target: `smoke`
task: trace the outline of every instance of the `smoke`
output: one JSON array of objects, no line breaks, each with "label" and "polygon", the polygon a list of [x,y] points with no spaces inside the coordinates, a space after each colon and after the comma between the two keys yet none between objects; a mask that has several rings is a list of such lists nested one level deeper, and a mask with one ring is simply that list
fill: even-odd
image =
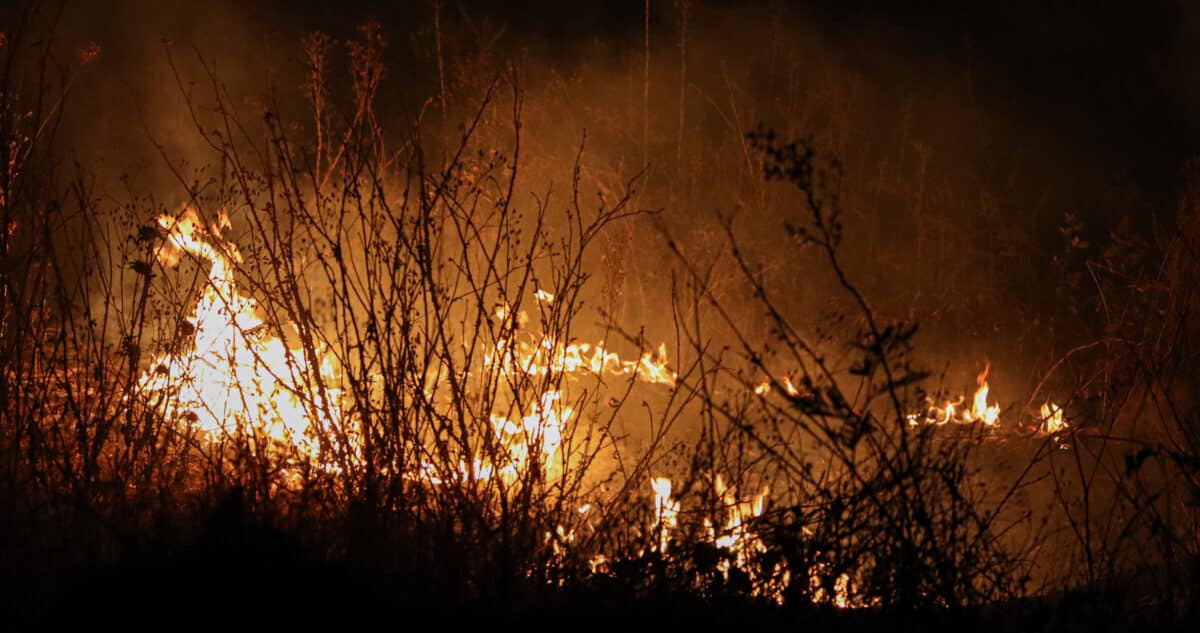
[{"label": "smoke", "polygon": [[58,33],[65,51],[96,42],[101,55],[77,72],[60,139],[94,177],[101,200],[133,195],[172,209],[185,200],[185,185],[206,179],[205,146],[195,127],[213,122],[213,112],[188,110],[188,93],[201,108],[216,85],[252,119],[275,92],[283,118],[303,122],[301,37],[319,29],[344,42],[366,20],[378,20],[388,41],[387,76],[377,106],[383,125],[405,135],[422,119],[429,143],[451,142],[485,85],[511,62],[518,72],[524,97],[525,185],[530,192],[566,192],[584,132],[583,184],[589,195],[610,193],[640,172],[638,206],[661,211],[655,219],[632,220],[606,240],[605,266],[618,293],[617,316],[639,324],[656,320],[671,283],[655,233],[662,226],[703,256],[724,248],[714,229],[715,212],[733,213],[786,300],[811,311],[827,308],[830,292],[813,259],[790,248],[779,231],[797,202],[783,190],[761,184],[759,159],[746,146],[744,133],[761,123],[788,137],[807,137],[843,168],[842,189],[852,273],[887,314],[919,318],[929,331],[958,333],[947,345],[966,358],[1012,354],[1014,361],[1036,356],[1046,341],[1027,324],[1053,318],[1053,263],[1067,212],[1082,220],[1085,236],[1097,241],[1126,214],[1144,233],[1173,212],[1181,162],[1194,147],[1195,81],[1182,81],[1196,23],[1173,4],[1154,5],[1133,15],[1103,10],[1035,7],[1011,3],[974,10],[933,6],[914,13],[869,3],[756,3],[738,8],[717,2],[650,2],[647,31],[645,5],[565,7],[554,3],[429,2],[398,7],[391,3],[328,4],[315,2],[196,3],[180,1],[65,4]]},{"label": "smoke", "polygon": [[96,43],[100,55],[75,73],[60,139],[93,175],[104,197],[129,193],[153,198],[170,207],[184,201],[178,175],[172,174],[162,157],[178,160],[202,156],[200,138],[184,95],[189,91],[201,96],[212,89],[205,65],[231,96],[248,99],[262,96],[270,65],[269,45],[282,31],[269,29],[262,15],[235,3],[117,2],[66,4],[58,30],[58,40],[64,49]]}]

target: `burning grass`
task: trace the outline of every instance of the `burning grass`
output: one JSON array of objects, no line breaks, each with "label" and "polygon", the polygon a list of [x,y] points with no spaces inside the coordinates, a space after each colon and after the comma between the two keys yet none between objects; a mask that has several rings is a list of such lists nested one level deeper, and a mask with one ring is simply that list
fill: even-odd
[{"label": "burning grass", "polygon": [[[81,213],[95,205],[82,179],[62,202],[51,181],[37,182],[25,165],[51,169],[17,143],[7,143],[2,187],[4,272],[0,387],[8,529],[23,544],[10,566],[27,574],[47,552],[70,552],[28,591],[46,592],[57,574],[206,537],[188,524],[214,497],[232,498],[234,531],[302,541],[294,550],[341,564],[409,602],[529,609],[577,592],[603,600],[737,600],[764,608],[885,610],[993,605],[1070,586],[1105,587],[1137,566],[1119,554],[1129,539],[1163,528],[1161,548],[1146,558],[1175,572],[1161,553],[1180,546],[1194,558],[1194,503],[1158,497],[1161,486],[1195,479],[1194,411],[1173,411],[1173,445],[1142,443],[1121,476],[1097,423],[1078,420],[1071,390],[1004,410],[988,384],[992,364],[985,361],[971,396],[926,392],[929,375],[913,361],[916,326],[877,311],[844,266],[839,173],[806,143],[784,143],[761,128],[745,137],[765,177],[788,185],[787,243],[815,252],[832,277],[840,311],[816,316],[786,309],[728,216],[717,218],[727,273],[767,324],[765,337],[751,334],[714,269],[657,222],[674,280],[656,339],[605,310],[591,273],[610,233],[634,220],[654,224],[659,213],[640,208],[637,175],[585,205],[585,144],[580,142],[567,194],[542,193],[519,203],[530,183],[522,156],[523,93],[514,69],[495,75],[478,94],[456,142],[433,149],[420,123],[398,141],[377,120],[382,35],[370,27],[351,46],[348,106],[335,117],[325,71],[328,39],[308,39],[306,97],[315,124],[305,131],[281,120],[277,102],[262,107],[260,127],[239,117],[214,72],[204,108],[176,75],[214,164],[194,180],[167,154],[186,202],[166,210],[134,202],[109,218]],[[1082,556],[1086,578],[1049,578],[1038,557],[1049,548]],[[1056,533],[1037,524],[1032,498],[1050,481],[1067,530]],[[5,138],[32,140],[12,93],[3,94]],[[1008,478],[981,468],[990,451],[1016,455],[1020,468]],[[1112,512],[1103,532],[1093,499],[1103,483]],[[1164,466],[1157,481],[1132,478],[1148,461]],[[1169,404],[1170,380],[1145,386]],[[1193,590],[1177,582],[1168,605]],[[1175,261],[1176,278],[1196,270]]]}]

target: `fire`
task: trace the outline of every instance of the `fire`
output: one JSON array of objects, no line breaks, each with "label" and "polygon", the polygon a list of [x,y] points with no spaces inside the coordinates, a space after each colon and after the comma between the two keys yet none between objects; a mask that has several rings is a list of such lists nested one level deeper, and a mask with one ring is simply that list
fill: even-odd
[{"label": "fire", "polygon": [[[750,502],[740,502],[732,490],[727,487],[722,476],[718,474],[714,481],[714,489],[725,510],[727,518],[723,528],[719,534],[714,529],[711,523],[706,518],[705,523],[706,530],[717,547],[734,553],[737,567],[744,567],[752,554],[759,552],[765,549],[758,537],[750,529],[747,522],[762,515],[765,505],[765,501],[770,489],[766,487]],[[731,563],[727,560],[722,563],[722,571],[727,573]]]},{"label": "fire", "polygon": [[655,515],[660,537],[659,552],[665,553],[669,542],[670,531],[677,526],[677,519],[680,506],[679,501],[671,501],[672,485],[670,478],[659,477],[651,479],[651,486],[655,494]]},{"label": "fire", "polygon": [[[905,414],[905,420],[909,426],[933,425],[942,426],[952,423],[967,424],[978,423],[989,429],[1000,429],[1001,405],[989,401],[991,393],[987,379],[990,373],[990,362],[985,360],[985,365],[976,378],[977,387],[969,402],[963,396],[939,402],[927,397],[923,409]],[[1047,402],[1040,408],[1040,416],[1034,420],[1035,424],[1032,428],[1038,435],[1053,436],[1069,428],[1061,408],[1052,402]],[[793,383],[790,376],[785,374],[780,378],[767,378],[753,385],[752,390],[757,396],[766,398],[777,386],[781,386],[788,396],[796,398],[801,392]],[[1056,440],[1063,449],[1067,446]],[[1019,427],[1010,427],[1010,431]]]},{"label": "fire", "polygon": [[[289,347],[256,313],[256,302],[238,291],[234,267],[243,260],[235,244],[221,240],[221,233],[231,225],[224,212],[213,225],[207,227],[190,207],[179,216],[164,215],[156,219],[168,242],[156,255],[162,265],[177,266],[184,252],[209,264],[206,281],[185,328],[192,336],[177,350],[157,356],[139,381],[140,391],[165,417],[188,422],[212,443],[242,434],[278,448],[294,447],[304,459],[319,460],[322,439],[330,437],[329,427],[345,423],[340,376],[332,354],[320,349],[318,362],[310,365],[303,350]],[[441,473],[430,463],[421,464],[420,478],[440,485],[449,474],[465,480],[487,480],[496,475],[511,483],[535,463],[552,470],[574,412],[557,388],[541,393],[521,418],[493,413],[488,420],[502,450],[497,464],[478,456],[461,458],[457,473]],[[485,370],[529,376],[590,372],[597,375],[617,375],[656,384],[674,385],[676,374],[669,368],[665,344],[635,360],[624,360],[601,343],[594,346],[584,343],[561,344],[545,335],[539,339],[500,340],[485,360]],[[513,309],[504,303],[496,308],[497,319],[511,318]],[[543,303],[554,302],[554,294],[538,289],[534,296]],[[529,320],[523,311],[516,314],[518,329]],[[358,446],[348,446],[350,454],[357,454]]]},{"label": "fire", "polygon": [[[777,562],[768,573],[757,563],[756,558],[767,552],[767,547],[752,526],[753,521],[764,514],[770,490],[766,485],[750,499],[739,498],[734,489],[726,484],[724,477],[719,474],[713,478],[713,488],[719,503],[718,515],[722,517],[719,528],[705,517],[702,524],[710,543],[729,555],[718,562],[717,569],[727,581],[730,573],[735,567],[749,576],[753,595],[768,598],[780,604],[784,603],[784,593],[791,580],[791,574],[784,561]],[[829,564],[817,561],[809,571],[808,583],[814,604],[829,604],[841,609],[866,607],[872,605],[854,597],[855,585],[849,573],[840,573],[833,581],[832,588],[826,589],[825,578],[830,572]],[[656,524],[660,537],[659,551],[665,553],[670,531],[678,525],[679,502],[671,500],[672,484],[668,477],[655,477],[650,483],[655,494]],[[602,571],[608,563],[608,557],[598,553],[590,561],[592,572]]]},{"label": "fire", "polygon": [[269,333],[256,313],[256,302],[238,292],[233,265],[242,259],[235,245],[225,242],[221,251],[203,237],[219,240],[221,231],[230,225],[224,213],[212,227],[205,227],[194,210],[188,209],[179,217],[164,215],[156,220],[167,233],[168,246],[158,250],[157,259],[166,266],[177,266],[182,252],[208,262],[209,268],[204,287],[190,316],[185,320],[192,335],[179,352],[159,355],[139,380],[139,389],[166,417],[187,421],[211,442],[245,433],[260,450],[262,443],[296,447],[302,456],[315,459],[320,451],[321,428],[341,420],[341,393],[333,357],[323,353],[318,364],[310,365],[303,351],[289,348],[279,336]]},{"label": "fire", "polygon": [[[486,481],[498,476],[505,484],[517,481],[535,463],[543,469],[540,474],[543,479],[556,469],[558,453],[568,423],[574,415],[574,409],[561,403],[561,391],[550,390],[543,393],[537,402],[531,405],[530,412],[518,421],[499,415],[491,415],[490,424],[500,448],[499,464],[478,455],[468,462],[465,457],[460,459],[456,470],[446,473],[436,464],[426,461],[421,464],[418,478],[434,485],[443,485],[449,479],[460,481]],[[584,514],[591,506],[584,506],[579,513]]]},{"label": "fire", "polygon": [[723,528],[718,532],[707,518],[703,521],[705,529],[715,546],[732,554],[732,561],[724,558],[717,567],[726,578],[734,565],[750,575],[755,595],[769,597],[781,605],[783,601],[783,592],[790,581],[790,573],[782,562],[776,564],[770,574],[764,574],[758,566],[753,564],[753,558],[766,552],[766,547],[750,525],[752,520],[763,515],[770,488],[766,486],[748,502],[739,500],[733,489],[726,485],[723,477],[718,474],[714,479],[714,489],[726,516]]},{"label": "fire", "polygon": [[586,343],[575,343],[563,344],[550,337],[543,337],[533,342],[523,340],[513,343],[507,339],[501,339],[496,343],[494,351],[485,357],[485,364],[498,369],[504,375],[517,375],[536,376],[550,374],[571,374],[587,372],[597,375],[611,375],[631,377],[653,384],[674,385],[678,375],[669,368],[665,343],[652,352],[644,352],[637,361],[624,360],[617,354],[607,350],[603,342],[593,345]]},{"label": "fire", "polygon": [[[789,375],[784,375],[781,381],[784,391],[788,396],[794,397],[800,395],[800,390],[793,384]],[[772,381],[768,379],[758,384],[754,388],[754,393],[758,395],[765,395],[770,393],[772,389]]]},{"label": "fire", "polygon": [[[174,350],[157,356],[139,381],[140,393],[164,416],[190,425],[212,443],[231,437],[247,437],[256,449],[293,447],[301,457],[334,469],[330,460],[321,460],[329,427],[346,424],[341,377],[333,355],[324,350],[310,351],[291,347],[257,315],[257,302],[239,292],[234,267],[243,260],[235,244],[222,241],[221,233],[231,225],[224,213],[209,227],[190,208],[177,217],[165,215],[156,219],[168,242],[156,255],[162,265],[176,266],[184,252],[208,264],[205,283],[186,322],[189,337]],[[437,486],[449,478],[461,481],[499,479],[513,483],[534,468],[544,481],[564,458],[561,453],[576,412],[561,389],[546,389],[524,408],[489,415],[489,426],[501,450],[492,456],[462,455],[454,473],[424,462],[416,476]],[[669,367],[665,343],[628,361],[599,343],[562,342],[549,335],[526,335],[519,331],[529,317],[504,303],[496,308],[495,317],[502,321],[516,317],[513,334],[497,341],[483,362],[482,371],[517,377],[560,376],[585,373],[674,386],[679,376]],[[728,554],[717,567],[726,578],[735,566],[750,576],[754,593],[781,602],[791,574],[781,561],[768,573],[754,561],[768,550],[752,525],[764,513],[770,490],[765,486],[750,499],[741,499],[719,474],[712,479],[721,518],[702,522],[711,544]],[[1000,406],[989,402],[989,363],[985,363],[969,405],[964,397],[906,415],[909,424],[981,423],[989,428],[999,424]],[[651,478],[654,500],[657,552],[666,554],[672,534],[679,526],[681,506],[667,477]],[[814,600],[841,608],[854,607],[852,577],[842,572],[828,588],[821,580],[828,570],[817,564],[810,572],[809,584]],[[1053,435],[1069,427],[1060,407],[1049,401],[1041,407],[1040,434]],[[575,529],[560,525],[545,537],[559,558],[576,542]],[[801,392],[787,375],[755,385],[754,392],[765,398],[776,386],[792,397]],[[594,574],[608,567],[609,558],[597,552],[588,561]],[[544,305],[557,300],[552,293],[539,289],[533,295]],[[580,517],[590,511],[590,504],[578,508]],[[357,456],[357,444],[344,451]],[[347,438],[355,444],[358,436],[351,431]]]},{"label": "fire", "polygon": [[1041,406],[1040,411],[1042,421],[1038,431],[1045,435],[1053,435],[1065,429],[1070,425],[1065,421],[1063,410],[1058,405],[1048,401]]},{"label": "fire", "polygon": [[491,421],[497,435],[508,452],[509,462],[501,468],[501,475],[507,481],[515,480],[530,464],[530,447],[536,448],[538,452],[537,459],[543,464],[553,467],[553,461],[562,443],[563,433],[573,414],[573,408],[558,405],[561,398],[560,392],[552,390],[542,394],[540,401],[532,406],[530,413],[522,418],[519,424],[505,417],[493,415]]},{"label": "fire", "polygon": [[1001,408],[999,404],[989,404],[988,399],[990,391],[987,377],[990,372],[990,362],[985,362],[984,368],[976,380],[978,386],[971,400],[970,407],[966,406],[965,398],[960,397],[955,400],[947,400],[940,407],[930,399],[924,412],[913,412],[906,415],[906,419],[909,425],[914,426],[922,424],[944,425],[953,422],[968,424],[977,422],[989,427],[995,427],[999,425]]},{"label": "fire", "polygon": [[[749,575],[754,596],[768,597],[780,604],[783,604],[783,593],[790,580],[790,573],[783,562],[776,563],[772,571],[764,574],[753,559],[768,550],[750,525],[751,521],[763,514],[770,489],[766,486],[750,501],[739,500],[733,489],[726,485],[723,477],[718,474],[714,479],[714,488],[721,506],[724,521],[719,532],[708,518],[704,519],[703,526],[710,542],[717,548],[732,555],[721,560],[717,568],[727,581],[731,569],[736,567]],[[680,502],[672,499],[672,481],[666,477],[656,477],[651,480],[655,506],[655,529],[658,533],[658,552],[666,553],[671,533],[678,525]],[[607,565],[608,558],[601,554],[591,560],[593,573]]]},{"label": "fire", "polygon": [[590,573],[594,574],[599,574],[606,573],[609,568],[609,560],[604,554],[596,554],[590,558],[588,562]]},{"label": "fire", "polygon": [[987,401],[989,387],[986,379],[990,370],[990,362],[985,362],[985,366],[977,379],[978,388],[973,397],[971,409],[963,414],[966,422],[980,421],[989,426],[995,425],[999,420],[1000,406],[995,404],[989,405]]},{"label": "fire", "polygon": [[843,572],[836,578],[831,592],[827,591],[822,579],[828,571],[828,564],[820,562],[813,566],[810,572],[809,583],[812,599],[815,604],[831,604],[839,609],[854,608],[859,608],[865,605],[854,602],[850,599],[851,580],[849,574]]},{"label": "fire", "polygon": [[[655,352],[644,352],[637,361],[624,360],[618,354],[608,351],[602,342],[594,346],[586,343],[560,344],[551,336],[525,337],[519,331],[510,338],[500,338],[490,352],[484,355],[483,370],[509,377],[565,376],[587,372],[597,376],[616,375],[653,384],[674,385],[677,375],[670,368],[665,344],[661,344]],[[516,480],[536,458],[538,464],[553,466],[574,411],[571,407],[561,405],[562,393],[554,389],[544,392],[528,414],[518,422],[502,415],[491,415],[491,424],[507,456],[506,463],[497,465],[477,456],[468,467],[465,459],[460,465],[458,475],[464,480],[486,480],[498,474],[506,483]],[[443,480],[431,464],[423,464],[422,475],[432,483],[441,484]],[[496,319],[502,322],[514,315],[512,307],[502,303],[495,310]],[[554,295],[539,288],[534,297],[545,303],[554,302]],[[518,331],[529,321],[525,311],[518,311],[515,318]],[[530,448],[537,450],[536,456],[531,456]]]}]

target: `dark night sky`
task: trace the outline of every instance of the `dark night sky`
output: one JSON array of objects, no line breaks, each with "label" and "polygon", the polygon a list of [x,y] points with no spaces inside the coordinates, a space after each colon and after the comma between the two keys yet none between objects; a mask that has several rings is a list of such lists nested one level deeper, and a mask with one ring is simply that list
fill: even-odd
[{"label": "dark night sky", "polygon": [[[1184,2],[1158,0],[1132,3],[1011,2],[890,2],[879,0],[823,0],[779,2],[702,2],[697,10],[770,10],[782,7],[798,14],[854,65],[870,72],[883,68],[894,74],[918,73],[931,62],[972,75],[978,98],[1009,114],[1018,126],[1049,135],[1138,182],[1144,190],[1170,196],[1177,190],[1180,162],[1198,152],[1200,129],[1196,116],[1200,85],[1195,68],[1200,59],[1200,47],[1193,43],[1200,24],[1200,11]],[[546,49],[568,56],[578,42],[596,38],[627,40],[634,47],[641,36],[644,5],[640,2],[562,2],[538,0],[499,3],[470,0],[442,4],[452,20],[465,13],[477,22],[485,16],[504,26],[506,42],[537,41]],[[268,21],[293,21],[299,27],[349,31],[360,21],[376,18],[391,26],[419,22],[430,13],[429,3],[402,3],[373,0],[358,2],[301,1],[271,2],[252,10]],[[674,3],[651,2],[653,25],[661,27],[658,12],[674,11]]]},{"label": "dark night sky", "polygon": [[1151,2],[1107,6],[1103,3],[1001,3],[976,6],[972,3],[926,3],[916,11],[897,8],[898,3],[851,1],[823,12],[834,37],[849,37],[865,25],[883,24],[905,56],[941,58],[971,71],[977,79],[981,98],[1034,126],[1044,127],[1085,151],[1102,153],[1145,183],[1163,186],[1176,181],[1179,162],[1196,152],[1197,124],[1185,102],[1187,85],[1196,80],[1183,48],[1186,24],[1194,15],[1184,15],[1182,4]]},{"label": "dark night sky", "polygon": [[[1001,118],[1018,140],[1038,139],[1038,151],[1057,165],[1087,164],[1067,187],[1079,188],[1094,180],[1110,178],[1134,183],[1157,209],[1170,209],[1179,189],[1181,163],[1200,151],[1200,81],[1195,70],[1200,58],[1200,9],[1171,0],[1130,3],[1004,2],[929,2],[903,3],[868,0],[775,1],[747,3],[693,1],[693,16],[729,14],[728,30],[738,29],[737,15],[785,10],[801,38],[819,38],[844,66],[860,72],[878,91],[920,91],[969,76],[973,99]],[[341,38],[350,38],[357,24],[373,19],[381,21],[393,42],[401,44],[408,34],[429,28],[432,2],[273,0],[256,2],[152,3],[111,0],[71,5],[85,36],[102,42],[111,57],[134,60],[157,53],[158,33],[167,32],[174,39],[194,39],[200,48],[223,46],[235,51],[239,40],[247,42],[242,57],[254,55],[249,42],[270,33],[293,43],[300,34],[319,29]],[[482,26],[502,34],[497,48],[508,50],[530,49],[557,64],[583,64],[587,43],[604,39],[633,56],[640,52],[644,4],[640,1],[567,3],[545,0],[496,3],[482,0],[442,0],[443,19],[454,25]],[[672,43],[676,2],[651,1],[654,42]],[[691,44],[718,51],[726,45],[719,34]],[[416,75],[430,70],[411,64],[402,71]]]}]

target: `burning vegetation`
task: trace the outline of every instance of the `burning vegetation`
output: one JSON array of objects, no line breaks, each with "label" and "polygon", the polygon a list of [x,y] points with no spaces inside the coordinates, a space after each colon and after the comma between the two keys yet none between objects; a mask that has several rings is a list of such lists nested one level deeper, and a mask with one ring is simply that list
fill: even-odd
[{"label": "burning vegetation", "polygon": [[[718,115],[688,128],[687,2],[678,4],[678,135],[650,129],[649,16],[641,113],[598,134],[573,129],[570,144],[553,140],[573,79],[553,78],[533,105],[520,65],[476,54],[444,60],[440,14],[434,2],[437,86],[402,124],[384,108],[386,29],[371,23],[346,42],[312,33],[297,48],[303,82],[272,82],[264,95],[233,95],[203,53],[162,49],[197,145],[186,157],[152,140],[172,180],[170,191],[116,201],[81,163],[65,165],[57,138],[75,74],[106,55],[90,41],[53,80],[56,40],[30,35],[46,25],[35,3],[0,34],[0,160],[0,459],[10,588],[43,606],[64,576],[153,551],[177,563],[179,543],[206,543],[198,553],[237,552],[229,574],[258,555],[254,534],[300,542],[288,557],[341,565],[370,593],[412,605],[469,606],[519,611],[560,605],[744,605],[789,617],[1050,603],[1072,592],[1175,617],[1196,604],[1200,438],[1189,378],[1196,367],[1197,196],[1184,193],[1176,232],[1157,249],[1137,249],[1115,228],[1107,251],[1091,256],[1072,216],[1064,222],[1065,254],[1046,264],[1090,273],[1093,288],[1064,284],[1061,306],[1096,299],[1103,318],[1073,313],[1083,334],[1017,366],[1001,340],[973,342],[956,356],[923,352],[916,323],[926,314],[878,291],[855,231],[873,232],[833,144],[805,136],[795,112],[764,112],[777,128],[748,123],[728,77],[730,106],[706,99]],[[710,194],[695,174],[731,173],[734,205],[776,220],[765,238],[734,212],[691,218]],[[715,121],[736,151],[688,157]],[[619,140],[639,149],[636,161],[610,161]],[[233,521],[237,545],[210,535],[227,524],[197,516]],[[924,367],[948,366],[939,379]]]}]

